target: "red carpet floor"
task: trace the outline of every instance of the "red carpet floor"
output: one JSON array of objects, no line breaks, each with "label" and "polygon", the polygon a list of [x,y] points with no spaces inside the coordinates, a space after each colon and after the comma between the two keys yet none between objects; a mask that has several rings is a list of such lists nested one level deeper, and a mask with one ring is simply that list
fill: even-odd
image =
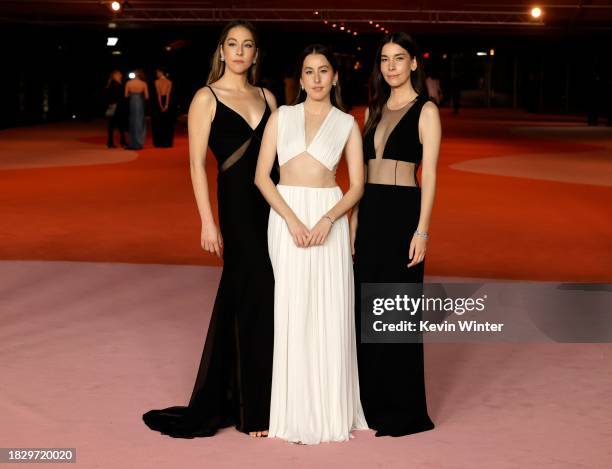
[{"label": "red carpet floor", "polygon": [[[535,120],[524,114],[469,111],[457,118],[443,110],[443,141],[439,165],[438,190],[433,214],[426,272],[430,275],[560,281],[612,281],[612,187],[600,181],[612,181],[612,128],[588,128],[583,122]],[[170,150],[147,148],[137,153],[105,149],[103,123],[50,125],[0,132],[0,168],[13,168],[20,163],[27,168],[0,170],[0,259],[28,259],[219,265],[218,260],[199,249],[199,219],[192,193],[185,134],[179,132],[176,147]],[[507,158],[509,162],[500,169],[504,174],[519,156],[523,161],[511,176],[456,169],[466,163],[478,166],[478,159],[486,160],[494,157]],[[559,181],[540,179],[543,172],[537,155],[554,169],[556,159],[565,169]],[[215,188],[216,164],[208,158],[211,187]],[[343,165],[339,170],[340,184],[346,187],[346,172]],[[27,167],[32,158],[39,164],[67,166]],[[534,175],[524,160],[533,154]],[[576,173],[582,174],[575,182],[568,182]],[[99,164],[106,155],[112,164]],[[129,155],[130,161],[116,161]]]}]

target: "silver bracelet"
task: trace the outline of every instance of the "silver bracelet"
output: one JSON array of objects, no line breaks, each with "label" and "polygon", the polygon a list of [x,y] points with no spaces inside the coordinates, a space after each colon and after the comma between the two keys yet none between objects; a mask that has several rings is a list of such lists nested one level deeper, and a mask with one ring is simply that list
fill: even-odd
[{"label": "silver bracelet", "polygon": [[324,215],[323,218],[327,218],[331,223],[332,225],[334,224],[334,220],[332,220],[332,218],[330,216],[326,215]]},{"label": "silver bracelet", "polygon": [[419,231],[420,230],[416,230],[414,234],[417,236],[422,237],[422,238],[427,239],[429,237],[428,233]]}]

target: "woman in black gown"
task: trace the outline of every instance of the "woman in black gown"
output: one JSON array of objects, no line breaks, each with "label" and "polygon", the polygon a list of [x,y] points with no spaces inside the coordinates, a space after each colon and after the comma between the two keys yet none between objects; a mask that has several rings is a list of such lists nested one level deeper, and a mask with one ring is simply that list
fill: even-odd
[{"label": "woman in black gown", "polygon": [[[354,243],[354,261],[360,394],[365,416],[370,428],[377,430],[376,436],[400,436],[432,429],[434,425],[428,415],[424,382],[423,343],[361,343],[361,283],[411,283],[422,284],[424,273],[424,258],[427,236],[435,189],[435,177],[440,141],[440,121],[436,105],[428,99],[414,42],[406,33],[387,34],[379,46],[371,82],[371,100],[367,114],[364,132],[364,156],[367,174],[364,196],[351,215],[351,236]],[[421,160],[423,164],[421,190],[416,175]]]},{"label": "woman in black gown", "polygon": [[[267,247],[267,229],[269,206],[254,184],[254,176],[261,138],[268,118],[277,105],[270,91],[252,85],[256,80],[257,42],[253,26],[249,22],[233,21],[224,28],[214,55],[208,85],[197,92],[190,107],[188,124],[192,182],[202,223],[201,245],[205,250],[223,257],[224,265],[196,380],[188,406],[178,406],[146,412],[142,418],[150,428],[171,436],[185,438],[213,436],[219,428],[234,425],[239,431],[256,436],[266,436],[269,423],[273,341],[273,326],[274,278]],[[213,220],[204,163],[208,143],[218,163],[218,199],[219,231]]]},{"label": "woman in black gown", "polygon": [[173,82],[169,79],[166,70],[158,66],[156,70],[155,91],[155,98],[152,103],[151,120],[153,143],[155,147],[167,148],[172,147],[173,143],[175,118],[175,105],[173,91]]},{"label": "woman in black gown", "polygon": [[114,70],[111,74],[108,81],[106,89],[106,96],[107,106],[106,117],[108,118],[107,133],[107,148],[115,148],[114,139],[114,130],[117,129],[119,133],[120,145],[124,148],[127,143],[125,138],[126,118],[125,100],[124,97],[122,80],[123,76],[120,70]]}]

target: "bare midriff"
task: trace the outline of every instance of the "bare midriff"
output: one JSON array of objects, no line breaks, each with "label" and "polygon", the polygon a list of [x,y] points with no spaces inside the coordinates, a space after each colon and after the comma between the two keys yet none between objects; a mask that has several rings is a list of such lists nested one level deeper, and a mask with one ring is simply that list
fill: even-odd
[{"label": "bare midriff", "polygon": [[376,158],[368,160],[367,171],[367,183],[405,186],[418,186],[415,177],[415,163],[395,160],[386,158]]},{"label": "bare midriff", "polygon": [[280,167],[280,177],[279,184],[284,185],[309,187],[318,188],[328,188],[337,186],[336,177],[336,169],[330,170],[307,152],[303,152],[289,160]]}]

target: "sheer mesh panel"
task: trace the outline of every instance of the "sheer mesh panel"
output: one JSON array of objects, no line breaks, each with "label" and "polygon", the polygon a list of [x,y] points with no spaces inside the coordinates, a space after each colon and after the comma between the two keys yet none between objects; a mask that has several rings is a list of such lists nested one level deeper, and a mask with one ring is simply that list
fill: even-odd
[{"label": "sheer mesh panel", "polygon": [[251,137],[229,156],[222,164],[220,168],[222,172],[227,170],[243,157],[253,138]]},{"label": "sheer mesh panel", "polygon": [[417,186],[416,171],[416,165],[411,162],[399,161],[394,159],[400,155],[385,154],[386,145],[389,138],[401,120],[416,102],[416,100],[397,110],[391,110],[384,106],[381,118],[376,128],[374,136],[374,145],[376,158],[368,160],[368,182],[382,184],[389,184],[409,186]]}]

